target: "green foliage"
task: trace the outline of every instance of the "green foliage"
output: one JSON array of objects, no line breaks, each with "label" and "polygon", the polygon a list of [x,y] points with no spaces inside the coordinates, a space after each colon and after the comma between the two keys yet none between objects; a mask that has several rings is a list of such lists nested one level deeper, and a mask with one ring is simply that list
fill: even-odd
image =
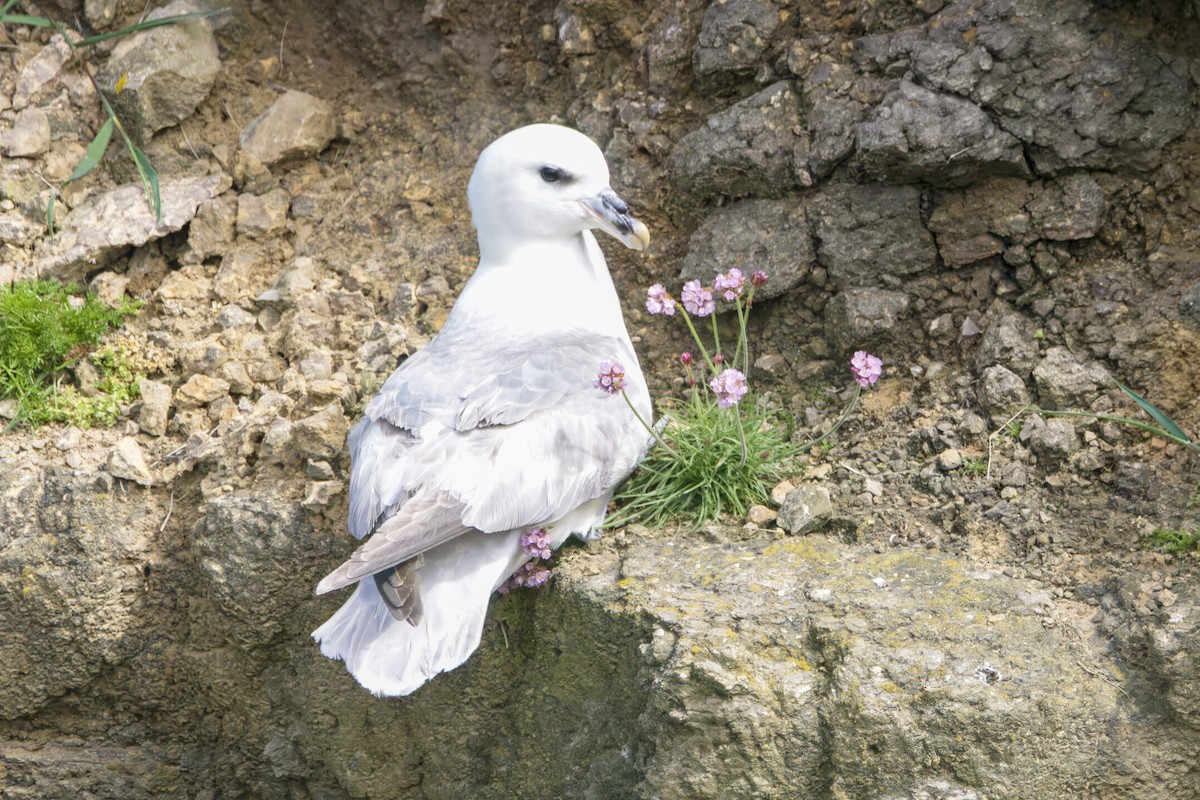
[{"label": "green foliage", "polygon": [[963,458],[963,471],[965,475],[972,476],[978,476],[986,474],[988,465],[988,461],[986,457],[980,456],[968,456]]},{"label": "green foliage", "polygon": [[1148,543],[1169,553],[1179,555],[1195,550],[1200,550],[1200,528],[1191,530],[1159,528],[1155,530],[1145,538]]},{"label": "green foliage", "polygon": [[[85,427],[93,423],[110,424],[116,422],[120,406],[135,398],[137,381],[128,352],[116,347],[96,349],[104,335],[137,312],[138,304],[126,301],[120,308],[111,308],[92,295],[80,295],[76,287],[66,287],[51,281],[23,281],[0,287],[0,396],[18,399],[18,419],[35,426],[52,421],[65,421]],[[72,387],[60,388],[55,381],[56,374],[87,356],[101,375],[93,394],[84,394]]]},{"label": "green foliage", "polygon": [[789,442],[790,431],[762,409],[742,410],[754,407],[753,397],[748,396],[736,407],[721,409],[707,398],[699,399],[700,388],[690,401],[664,405],[666,423],[660,439],[672,448],[655,447],[615,496],[618,506],[606,525],[616,527],[636,520],[652,527],[672,522],[689,522],[694,528],[715,520],[721,513],[745,514],[750,505],[767,500],[771,486],[781,478],[790,461],[802,448]]}]

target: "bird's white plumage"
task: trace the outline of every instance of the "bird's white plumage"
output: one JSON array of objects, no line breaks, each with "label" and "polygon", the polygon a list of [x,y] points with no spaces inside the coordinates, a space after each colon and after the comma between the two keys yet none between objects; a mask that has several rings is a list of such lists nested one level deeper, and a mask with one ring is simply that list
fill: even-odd
[{"label": "bird's white plumage", "polygon": [[[318,593],[359,582],[351,598],[314,635],[326,656],[342,659],[359,682],[380,696],[408,694],[437,673],[459,666],[478,647],[490,595],[528,560],[518,541],[532,527],[546,528],[555,548],[571,535],[590,536],[601,522],[614,486],[632,470],[647,441],[646,433],[625,402],[591,386],[601,360],[620,361],[626,368],[628,397],[646,421],[651,414],[649,397],[605,261],[590,229],[600,228],[639,250],[649,237],[608,185],[608,168],[597,146],[581,134],[559,126],[534,125],[504,135],[481,153],[467,192],[481,250],[479,268],[464,288],[441,332],[391,376],[351,433],[350,532],[369,537],[353,556],[318,585]],[[394,617],[371,576],[418,557],[412,572],[419,580],[420,620],[415,624]]]}]

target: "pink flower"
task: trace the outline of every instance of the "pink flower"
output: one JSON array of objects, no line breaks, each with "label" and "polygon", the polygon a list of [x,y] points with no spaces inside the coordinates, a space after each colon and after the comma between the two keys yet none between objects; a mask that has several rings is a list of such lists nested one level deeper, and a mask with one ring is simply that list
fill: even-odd
[{"label": "pink flower", "polygon": [[733,301],[742,293],[745,283],[745,279],[741,270],[733,268],[726,273],[717,275],[714,280],[714,291],[723,292],[724,299],[728,301]]},{"label": "pink flower", "polygon": [[719,364],[723,363],[724,359],[723,355],[719,352],[714,354],[712,358],[713,364]]},{"label": "pink flower", "polygon": [[529,588],[537,588],[543,585],[549,578],[551,574],[551,570],[544,566],[535,562],[526,563],[517,574],[523,576],[523,585]]},{"label": "pink flower", "polygon": [[882,374],[882,360],[863,351],[856,351],[850,362],[851,370],[855,380],[861,388],[866,388],[877,382]]},{"label": "pink flower", "polygon": [[669,316],[674,315],[675,311],[676,301],[668,295],[663,285],[659,284],[655,284],[648,288],[646,307],[648,312],[653,315],[664,314]]},{"label": "pink flower", "polygon": [[545,531],[539,528],[535,528],[522,535],[520,542],[523,550],[528,554],[536,558],[549,559],[552,554],[550,537]]},{"label": "pink flower", "polygon": [[611,362],[606,360],[601,362],[598,369],[597,376],[593,382],[593,387],[604,391],[610,394],[616,394],[623,389],[625,382],[625,368],[618,362]]},{"label": "pink flower", "polygon": [[718,405],[722,408],[727,408],[737,404],[747,392],[748,388],[746,382],[745,375],[736,369],[728,368],[709,381],[710,386],[718,396]]},{"label": "pink flower", "polygon": [[687,311],[695,316],[702,317],[710,315],[715,309],[715,303],[711,291],[702,287],[699,280],[691,280],[684,284],[681,295],[683,305]]},{"label": "pink flower", "polygon": [[691,364],[693,360],[693,357],[691,353],[686,351],[680,354],[680,361],[686,366]]},{"label": "pink flower", "polygon": [[750,279],[751,285],[757,288],[763,286],[768,280],[768,276],[763,270],[756,270],[752,275]]}]

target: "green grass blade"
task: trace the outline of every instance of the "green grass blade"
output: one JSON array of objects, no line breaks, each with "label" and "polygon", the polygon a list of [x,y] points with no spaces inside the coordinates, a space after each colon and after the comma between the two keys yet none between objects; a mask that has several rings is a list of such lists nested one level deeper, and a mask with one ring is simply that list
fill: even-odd
[{"label": "green grass blade", "polygon": [[64,185],[83,177],[98,165],[102,159],[110,142],[114,128],[114,120],[110,117],[101,127],[87,148],[84,156],[77,165]]},{"label": "green grass blade", "polygon": [[156,223],[161,222],[161,199],[159,181],[157,174],[146,155],[130,140],[126,137],[126,143],[133,157],[145,189],[154,209]]},{"label": "green grass blade", "polygon": [[9,14],[5,13],[0,15],[0,24],[18,24],[46,28],[57,28],[56,23],[51,20],[44,17],[22,14]]},{"label": "green grass blade", "polygon": [[7,0],[4,5],[0,9],[0,18],[2,18],[8,14],[8,12],[21,0]]},{"label": "green grass blade", "polygon": [[77,47],[91,46],[111,39],[125,36],[142,31],[173,24],[180,21],[195,18],[201,18],[214,16],[228,12],[230,8],[222,8],[217,10],[202,11],[165,17],[140,23],[115,31],[84,38],[76,43]]},{"label": "green grass blade", "polygon": [[1172,435],[1186,442],[1191,442],[1190,438],[1186,435],[1170,417],[1119,381],[1114,381],[1117,386],[1129,397],[1133,400],[1166,431]]}]

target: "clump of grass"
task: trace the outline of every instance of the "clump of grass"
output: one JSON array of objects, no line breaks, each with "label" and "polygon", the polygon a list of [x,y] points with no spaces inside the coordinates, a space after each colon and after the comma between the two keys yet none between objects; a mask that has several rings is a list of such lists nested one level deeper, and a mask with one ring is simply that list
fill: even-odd
[{"label": "clump of grass", "polygon": [[1200,528],[1190,530],[1184,529],[1177,529],[1159,528],[1146,536],[1146,541],[1153,546],[1172,554],[1179,555],[1196,550],[1200,550]]},{"label": "clump of grass", "polygon": [[[103,336],[137,313],[138,303],[129,300],[113,309],[93,295],[81,293],[78,288],[49,281],[22,281],[0,287],[0,397],[17,399],[15,422],[23,421],[33,426],[60,420],[84,427],[94,424],[115,424],[121,406],[136,398],[136,379],[128,349],[99,348]],[[61,372],[88,357],[101,378],[86,394],[75,387],[60,385]]]},{"label": "clump of grass", "polygon": [[986,475],[988,465],[988,458],[981,456],[968,456],[963,458],[963,471],[965,475],[974,476]]},{"label": "clump of grass", "polygon": [[652,450],[631,478],[624,483],[615,496],[619,509],[610,517],[609,526],[620,526],[636,520],[651,527],[688,519],[698,526],[727,513],[743,516],[751,505],[768,500],[770,487],[780,480],[791,461],[803,448],[790,442],[789,428],[765,409],[754,408],[739,415],[734,409],[718,407],[715,403],[699,400],[697,391],[690,402],[664,402],[665,424],[660,434],[673,450],[659,447]]}]

